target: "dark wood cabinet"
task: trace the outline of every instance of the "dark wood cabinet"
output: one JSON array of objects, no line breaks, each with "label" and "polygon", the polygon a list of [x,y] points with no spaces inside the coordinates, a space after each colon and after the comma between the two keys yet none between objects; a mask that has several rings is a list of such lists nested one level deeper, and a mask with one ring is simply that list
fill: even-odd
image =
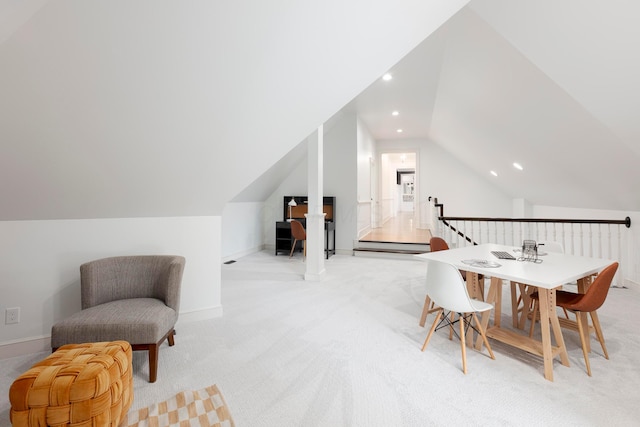
[{"label": "dark wood cabinet", "polygon": [[[283,200],[283,221],[276,222],[275,237],[275,255],[282,253],[289,254],[294,240],[291,234],[291,225],[288,219],[291,218],[301,222],[306,230],[306,218],[304,215],[308,210],[307,196],[285,196]],[[335,224],[334,220],[335,214],[335,197],[323,197],[323,212],[326,214],[324,227],[325,231],[325,240],[324,244],[325,252],[325,257],[328,259],[330,255],[335,254]],[[301,251],[303,247],[302,242],[297,242],[296,247],[296,251]],[[296,206],[289,206],[289,202],[293,199],[296,203]]]},{"label": "dark wood cabinet", "polygon": [[[278,255],[280,253],[290,254],[293,242],[293,238],[291,234],[291,226],[289,222],[285,221],[276,221],[275,238],[275,255]],[[296,242],[297,250],[302,250],[302,242]]]}]

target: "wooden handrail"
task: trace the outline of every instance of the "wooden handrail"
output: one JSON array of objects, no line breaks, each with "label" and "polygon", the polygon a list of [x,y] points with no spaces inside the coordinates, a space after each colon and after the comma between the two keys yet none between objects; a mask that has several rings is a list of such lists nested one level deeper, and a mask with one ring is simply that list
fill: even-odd
[{"label": "wooden handrail", "polygon": [[[439,213],[438,217],[444,224],[458,235],[470,243],[477,245],[474,241],[451,224],[451,221],[476,222],[500,222],[513,223],[517,222],[532,223],[554,223],[587,224],[613,224],[624,225],[629,229],[631,225],[631,220],[628,216],[623,220],[606,220],[584,219],[559,219],[537,218],[503,218],[481,217],[462,217],[444,216],[444,205],[438,202],[438,198],[433,198],[434,203],[434,207],[438,209]],[[427,200],[431,201],[433,197],[429,196]]]},{"label": "wooden handrail", "polygon": [[629,229],[631,225],[631,221],[630,217],[627,217],[623,220],[604,220],[582,219],[559,219],[525,218],[502,218],[480,217],[449,217],[439,216],[439,219],[445,221],[466,221],[489,222],[520,222],[543,223],[570,223],[593,224],[620,224],[624,225]]}]

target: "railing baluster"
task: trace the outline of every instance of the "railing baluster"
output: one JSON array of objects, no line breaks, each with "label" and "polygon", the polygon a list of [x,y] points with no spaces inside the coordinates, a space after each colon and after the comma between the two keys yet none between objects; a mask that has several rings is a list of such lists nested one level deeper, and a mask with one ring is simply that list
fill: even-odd
[{"label": "railing baluster", "polygon": [[608,253],[608,258],[612,259],[613,257],[612,258],[611,240],[611,224],[609,224],[608,235],[609,233],[608,240],[608,249],[609,255]]},{"label": "railing baluster", "polygon": [[[629,270],[625,265],[629,254],[623,251],[628,234],[621,225],[630,228],[631,223],[629,217],[622,221],[612,220],[532,219],[446,217],[442,216],[442,205],[436,205],[440,210],[440,216],[435,214],[433,228],[441,232],[437,233],[457,247],[462,247],[479,243],[496,243],[506,245],[520,246],[523,240],[552,240],[561,244],[567,254],[584,256],[586,251],[589,256],[610,259],[617,259],[620,263],[620,269],[616,277],[625,277]],[[613,231],[611,225],[619,225]],[[583,228],[588,223],[588,229]],[[593,223],[597,225],[594,231]]]}]

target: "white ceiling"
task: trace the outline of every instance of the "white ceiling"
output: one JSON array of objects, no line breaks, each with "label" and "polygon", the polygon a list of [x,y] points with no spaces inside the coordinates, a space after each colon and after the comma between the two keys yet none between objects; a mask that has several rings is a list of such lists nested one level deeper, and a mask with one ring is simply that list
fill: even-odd
[{"label": "white ceiling", "polygon": [[[394,78],[390,81],[377,80],[346,107],[356,109],[375,139],[396,140],[419,138],[435,141],[512,197],[525,199],[533,204],[635,211],[640,210],[640,166],[640,122],[634,116],[640,109],[640,30],[635,19],[640,15],[640,3],[628,1],[601,2],[596,0],[535,1],[473,0],[389,71]],[[515,160],[524,166],[524,171],[518,171],[511,166]],[[396,118],[390,114],[394,109],[401,113]],[[491,176],[489,170],[497,171],[498,177]]]},{"label": "white ceiling", "polygon": [[[251,182],[278,180],[269,168],[283,159],[297,144],[351,100],[348,108],[355,108],[375,139],[420,138],[436,142],[508,195],[542,205],[640,211],[640,121],[634,117],[640,106],[640,25],[640,3],[629,0],[474,0],[461,10],[468,0],[339,0],[292,2],[287,0],[231,2],[191,2],[188,8],[180,3],[143,0],[132,2],[94,1],[0,0],[0,200],[0,220],[197,215],[219,215],[229,199],[256,199],[267,190],[249,189]],[[389,83],[375,79],[387,70],[394,75]],[[521,173],[510,167],[515,160],[526,168]]]}]

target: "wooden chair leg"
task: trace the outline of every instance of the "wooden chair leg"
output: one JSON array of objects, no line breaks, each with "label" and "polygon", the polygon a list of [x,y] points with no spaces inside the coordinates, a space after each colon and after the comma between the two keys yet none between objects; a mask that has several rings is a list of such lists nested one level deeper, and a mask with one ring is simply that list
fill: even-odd
[{"label": "wooden chair leg", "polygon": [[462,363],[463,373],[465,374],[467,373],[466,356],[465,329],[464,324],[464,318],[462,313],[460,313],[459,316],[460,336],[462,356]]},{"label": "wooden chair leg", "polygon": [[297,241],[297,239],[294,239],[290,253],[290,258],[291,258],[295,249]]},{"label": "wooden chair leg", "polygon": [[591,376],[590,362],[588,356],[588,350],[585,342],[584,333],[586,327],[588,330],[588,325],[584,325],[582,319],[584,318],[580,316],[576,316],[576,319],[578,327],[578,332],[580,336],[582,348],[585,360],[585,363],[588,375]]},{"label": "wooden chair leg", "polygon": [[593,311],[595,312],[590,312],[590,314],[597,338],[599,341],[603,350],[604,355],[606,359],[609,359],[608,353],[605,345],[604,338],[599,320],[597,313],[597,312]]},{"label": "wooden chair leg", "polygon": [[175,334],[175,330],[172,330],[168,336],[167,338],[169,346],[174,346],[175,344],[174,336]]},{"label": "wooden chair leg", "polygon": [[157,378],[158,358],[158,344],[150,344],[148,349],[149,357],[149,383],[155,383]]},{"label": "wooden chair leg", "polygon": [[455,314],[454,312],[450,312],[450,322],[449,327],[450,325],[449,332],[449,340],[452,340],[453,336],[454,327],[453,324],[455,320]]},{"label": "wooden chair leg", "polygon": [[424,304],[419,323],[419,324],[423,328],[426,322],[426,319],[430,310],[430,308],[431,304],[432,306],[430,296],[426,295]]},{"label": "wooden chair leg", "polygon": [[442,308],[436,313],[436,317],[431,327],[423,345],[421,351],[425,350],[434,332],[441,317],[443,313],[443,312]]}]

